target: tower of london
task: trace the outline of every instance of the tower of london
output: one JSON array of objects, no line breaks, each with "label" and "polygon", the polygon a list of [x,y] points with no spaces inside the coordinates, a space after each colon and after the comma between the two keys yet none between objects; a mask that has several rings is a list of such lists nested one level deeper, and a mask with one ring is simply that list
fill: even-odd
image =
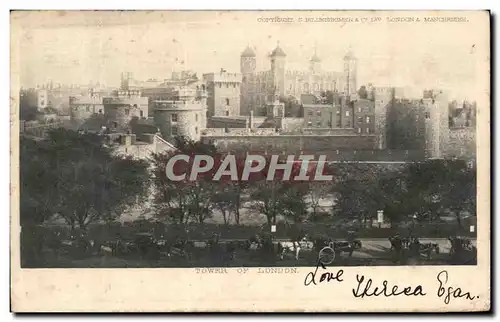
[{"label": "tower of london", "polygon": [[315,51],[310,60],[308,70],[302,71],[286,69],[286,54],[279,44],[269,55],[270,69],[263,71],[256,71],[256,52],[249,46],[240,54],[240,70],[242,75],[240,111],[242,115],[249,115],[251,110],[256,115],[265,115],[265,106],[267,102],[274,101],[276,97],[285,97],[299,100],[302,94],[313,94],[318,96],[324,91],[332,91],[347,95],[355,94],[357,90],[357,60],[350,49],[343,58],[344,71],[322,71],[321,60]]}]

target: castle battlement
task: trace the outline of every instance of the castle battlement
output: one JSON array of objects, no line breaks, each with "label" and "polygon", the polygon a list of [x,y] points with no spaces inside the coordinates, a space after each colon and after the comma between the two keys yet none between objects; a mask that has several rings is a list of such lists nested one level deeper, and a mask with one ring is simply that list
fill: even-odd
[{"label": "castle battlement", "polygon": [[195,89],[197,88],[192,88],[181,86],[182,87],[177,87],[174,92],[180,97],[196,97],[199,90]]},{"label": "castle battlement", "polygon": [[266,76],[266,77],[270,75],[271,74],[269,70],[265,71],[261,71],[257,72],[257,76],[261,77]]},{"label": "castle battlement", "polygon": [[238,73],[218,72],[220,73],[211,73],[203,74],[203,79],[207,82],[218,82],[227,83],[225,82],[232,83],[241,83],[242,81],[242,74]]},{"label": "castle battlement", "polygon": [[140,97],[141,95],[141,91],[139,90],[115,90],[114,92],[113,90],[113,95],[121,98],[122,97]]},{"label": "castle battlement", "polygon": [[290,70],[286,70],[284,75],[288,78],[293,77],[298,77],[309,78],[310,76],[315,77],[332,80],[336,80],[342,76],[342,73],[334,71],[324,71],[316,73],[312,73],[311,71],[302,71]]},{"label": "castle battlement", "polygon": [[203,105],[201,101],[189,100],[156,100],[152,103],[154,103],[154,108],[157,110],[201,110],[203,109]]},{"label": "castle battlement", "polygon": [[88,95],[89,96],[70,96],[69,99],[70,104],[102,104],[102,99],[100,96],[96,95],[92,96]]},{"label": "castle battlement", "polygon": [[307,76],[311,73],[304,71],[300,71],[286,70],[285,73],[286,76]]},{"label": "castle battlement", "polygon": [[128,97],[128,96],[123,97],[119,96],[121,97],[104,97],[103,100],[103,104],[109,105],[113,104],[114,105],[147,105],[148,103],[148,99],[147,97],[133,96]]}]

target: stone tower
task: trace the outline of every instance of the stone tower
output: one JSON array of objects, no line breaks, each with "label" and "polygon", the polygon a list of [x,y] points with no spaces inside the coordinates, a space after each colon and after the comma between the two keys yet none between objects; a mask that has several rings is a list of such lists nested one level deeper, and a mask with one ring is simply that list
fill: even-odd
[{"label": "stone tower", "polygon": [[242,79],[240,99],[240,111],[241,115],[249,115],[251,111],[255,108],[253,100],[254,94],[254,74],[256,70],[256,55],[254,50],[249,46],[242,52],[240,58],[240,71],[242,75]]},{"label": "stone tower", "polygon": [[442,158],[445,156],[449,143],[448,102],[448,97],[447,93],[440,90],[433,89],[429,90],[425,90],[423,94],[423,102],[426,108],[425,116],[426,120],[425,125],[425,130],[426,152],[428,158]]},{"label": "stone tower", "polygon": [[218,73],[209,73],[202,75],[207,89],[207,117],[216,116],[240,116],[240,103],[241,91],[242,75],[238,73],[228,73],[223,69]]},{"label": "stone tower", "polygon": [[241,73],[242,75],[251,74],[255,72],[256,68],[256,55],[254,50],[249,46],[247,46],[247,48],[241,53],[240,60],[240,67]]},{"label": "stone tower", "polygon": [[350,48],[344,57],[344,85],[343,92],[348,96],[356,94],[357,90],[357,60]]},{"label": "stone tower", "polygon": [[[285,69],[286,55],[279,45],[279,41],[277,46],[272,52],[270,56],[271,66],[271,71],[273,82],[273,86],[274,93],[270,93],[271,96],[278,95],[283,96],[285,93]],[[273,100],[273,97],[270,97],[270,100]]]}]

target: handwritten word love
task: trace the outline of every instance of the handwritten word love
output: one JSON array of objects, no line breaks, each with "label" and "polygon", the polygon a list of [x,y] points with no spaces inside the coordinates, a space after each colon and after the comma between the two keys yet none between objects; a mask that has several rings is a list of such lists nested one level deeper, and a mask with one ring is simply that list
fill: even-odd
[{"label": "handwritten word love", "polygon": [[[343,282],[343,281],[342,277],[344,272],[341,268],[341,270],[339,270],[335,273],[327,272],[321,274],[319,281],[319,283],[326,282],[336,281],[339,282]],[[316,280],[316,276],[318,272],[318,269],[321,265],[322,269],[326,270],[326,269],[325,265],[320,261],[322,260],[318,260],[318,262],[314,272],[309,272],[306,276],[305,280],[304,281],[305,286],[309,286],[311,283],[315,285],[317,285]]]}]

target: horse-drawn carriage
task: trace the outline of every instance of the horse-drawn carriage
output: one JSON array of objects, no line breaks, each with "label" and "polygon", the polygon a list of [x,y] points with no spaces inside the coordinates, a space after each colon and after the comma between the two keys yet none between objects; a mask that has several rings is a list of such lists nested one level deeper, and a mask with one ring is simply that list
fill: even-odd
[{"label": "horse-drawn carriage", "polygon": [[314,248],[318,253],[319,260],[326,265],[331,263],[339,256],[343,253],[347,253],[350,258],[354,251],[362,248],[362,244],[360,240],[353,237],[353,236],[344,241],[338,241],[328,237],[324,236],[320,236],[315,238],[313,242]]},{"label": "horse-drawn carriage", "polygon": [[465,264],[470,263],[477,260],[477,248],[473,244],[470,238],[462,236],[450,236],[448,239],[451,245],[449,254],[453,261],[461,264]]},{"label": "horse-drawn carriage", "polygon": [[407,237],[403,237],[397,234],[388,238],[391,245],[391,251],[395,252],[397,260],[403,260],[409,258],[419,258],[424,255],[426,259],[431,259],[433,253],[438,254],[440,253],[440,249],[438,244],[430,242],[426,243],[422,243],[417,237],[413,236]]}]

